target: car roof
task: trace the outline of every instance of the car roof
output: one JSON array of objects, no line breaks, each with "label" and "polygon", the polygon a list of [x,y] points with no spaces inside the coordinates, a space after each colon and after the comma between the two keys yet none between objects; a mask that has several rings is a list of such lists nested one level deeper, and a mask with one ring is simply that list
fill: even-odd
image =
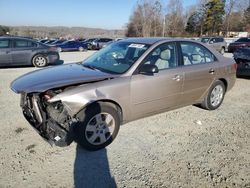
[{"label": "car roof", "polygon": [[118,41],[120,42],[124,42],[144,44],[152,45],[158,42],[162,42],[163,41],[167,42],[178,41],[189,41],[198,43],[199,42],[189,39],[182,38],[178,38],[162,37],[139,37],[137,38],[129,38]]},{"label": "car roof", "polygon": [[225,38],[221,36],[203,36],[205,37],[200,37],[203,38]]},{"label": "car roof", "polygon": [[[175,38],[158,37],[139,37],[137,38],[129,38],[121,40],[121,42],[125,42],[138,43],[147,44],[151,45],[161,41],[168,41],[175,40]],[[176,39],[177,41],[177,38]]]},{"label": "car roof", "polygon": [[27,40],[36,41],[34,39],[30,38],[23,37],[15,36],[0,36],[0,39],[22,39]]}]

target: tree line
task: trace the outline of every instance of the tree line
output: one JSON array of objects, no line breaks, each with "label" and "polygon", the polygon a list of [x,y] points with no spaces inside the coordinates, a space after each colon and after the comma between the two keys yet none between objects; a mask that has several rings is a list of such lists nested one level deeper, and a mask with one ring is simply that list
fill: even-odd
[{"label": "tree line", "polygon": [[82,38],[101,37],[110,37],[115,38],[124,37],[124,30],[111,30],[94,28],[78,27],[62,27],[58,26],[56,27],[36,26],[1,26],[0,24],[0,36],[8,34],[17,36],[21,36],[35,38],[47,38],[45,37],[54,38],[60,38],[60,37],[68,39],[75,38]]},{"label": "tree line", "polygon": [[126,37],[138,37],[161,36],[179,37],[184,36],[195,37],[207,35],[217,35],[221,34],[228,37],[230,36],[230,31],[238,32],[242,31],[246,31],[250,33],[250,0],[198,0],[196,5],[190,6],[184,9],[182,0],[169,0],[165,6],[163,0],[138,0],[138,1],[130,17],[126,30]]}]

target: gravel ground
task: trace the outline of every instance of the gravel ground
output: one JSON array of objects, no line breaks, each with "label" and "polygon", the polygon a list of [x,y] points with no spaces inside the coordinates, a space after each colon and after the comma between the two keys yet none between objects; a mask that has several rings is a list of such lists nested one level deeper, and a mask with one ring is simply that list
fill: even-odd
[{"label": "gravel ground", "polygon": [[[223,104],[217,111],[208,111],[192,106],[146,118],[127,124],[121,127],[119,134],[115,141],[108,148],[95,152],[89,152],[82,149],[74,143],[66,148],[52,147],[42,140],[26,121],[22,115],[19,105],[19,96],[9,90],[10,82],[17,77],[36,68],[29,67],[27,68],[18,68],[0,69],[0,179],[0,187],[32,187],[100,187],[104,188],[119,187],[250,187],[250,79],[237,79],[235,86],[226,96]],[[62,53],[61,57],[65,63],[80,61],[93,52],[76,52],[74,53]]]}]

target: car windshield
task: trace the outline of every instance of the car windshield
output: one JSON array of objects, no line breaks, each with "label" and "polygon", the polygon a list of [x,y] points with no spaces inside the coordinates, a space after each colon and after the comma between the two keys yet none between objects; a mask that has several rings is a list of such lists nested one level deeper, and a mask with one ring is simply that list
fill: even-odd
[{"label": "car windshield", "polygon": [[250,42],[250,38],[241,38],[236,41],[237,42]]},{"label": "car windshield", "polygon": [[90,38],[92,39],[88,39],[83,42],[91,42],[97,39],[95,38]]},{"label": "car windshield", "polygon": [[201,42],[204,43],[208,43],[208,42],[210,38],[201,38]]},{"label": "car windshield", "polygon": [[127,42],[121,42],[123,41],[111,44],[105,48],[97,52],[91,56],[83,62],[83,66],[94,69],[97,69],[101,71],[113,74],[121,74],[127,71],[135,62],[149,47],[149,46],[150,45]]},{"label": "car windshield", "polygon": [[66,44],[70,41],[65,40],[67,41],[65,41],[60,44]]}]

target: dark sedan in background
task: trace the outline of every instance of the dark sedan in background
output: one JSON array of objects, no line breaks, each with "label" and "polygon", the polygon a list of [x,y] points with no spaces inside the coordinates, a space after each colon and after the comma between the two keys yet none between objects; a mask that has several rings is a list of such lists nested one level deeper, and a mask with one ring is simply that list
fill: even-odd
[{"label": "dark sedan in background", "polygon": [[33,65],[37,67],[43,67],[56,62],[59,60],[59,55],[56,48],[43,44],[34,40],[29,39],[21,37],[3,36],[5,37],[0,37],[0,66],[10,66],[29,65]]},{"label": "dark sedan in background", "polygon": [[89,48],[87,48],[87,44],[77,41],[66,41],[60,44],[55,45],[57,48],[58,52],[67,51],[85,51]]},{"label": "dark sedan in background", "polygon": [[113,39],[107,38],[97,38],[96,40],[92,41],[91,45],[91,49],[94,50],[98,50],[102,48],[109,42],[113,41]]},{"label": "dark sedan in background", "polygon": [[237,66],[237,75],[238,77],[245,76],[250,76],[250,47],[246,48],[240,48],[235,50],[234,54],[234,58],[238,65]]},{"label": "dark sedan in background", "polygon": [[229,44],[228,48],[228,52],[232,53],[237,49],[241,48],[250,47],[250,37],[243,37],[241,38],[240,38],[234,42]]}]

